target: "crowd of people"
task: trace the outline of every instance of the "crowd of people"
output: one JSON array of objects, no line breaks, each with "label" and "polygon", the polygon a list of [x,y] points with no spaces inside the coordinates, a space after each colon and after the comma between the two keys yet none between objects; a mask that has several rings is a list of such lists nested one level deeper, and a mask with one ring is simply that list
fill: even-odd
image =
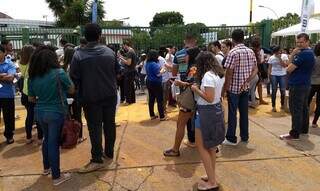
[{"label": "crowd of people", "polygon": [[[282,50],[280,46],[272,46],[269,55],[262,50],[259,38],[253,38],[248,48],[244,43],[245,38],[243,30],[237,29],[232,32],[232,40],[216,41],[209,43],[205,49],[197,47],[197,38],[191,33],[186,34],[183,48],[177,51],[173,46],[163,47],[143,53],[139,57],[130,42],[125,42],[120,50],[100,44],[101,28],[96,24],[86,24],[83,38],[78,47],[61,39],[61,48],[57,50],[51,46],[39,44],[25,45],[21,51],[19,61],[14,57],[11,41],[4,41],[0,47],[0,109],[3,113],[5,130],[4,134],[7,144],[14,144],[15,114],[15,81],[18,81],[22,105],[26,107],[27,115],[25,120],[26,144],[33,143],[32,128],[37,127],[37,144],[42,145],[43,167],[43,175],[52,175],[53,185],[58,185],[70,179],[72,175],[60,173],[60,139],[62,126],[67,113],[71,113],[72,118],[82,123],[82,110],[87,123],[91,145],[91,158],[88,164],[79,169],[79,173],[87,173],[103,168],[104,160],[112,160],[114,156],[114,146],[116,138],[116,126],[115,121],[117,101],[127,105],[136,103],[136,87],[143,93],[148,90],[148,107],[150,120],[168,121],[167,106],[179,107],[176,133],[171,147],[163,151],[164,157],[179,157],[181,142],[190,147],[197,147],[207,175],[202,177],[198,185],[198,190],[219,190],[215,173],[216,153],[220,152],[218,146],[222,144],[234,146],[238,143],[236,132],[239,111],[240,142],[249,142],[249,107],[256,108],[260,104],[269,104],[263,98],[263,87],[267,86],[267,91],[271,96],[273,112],[277,112],[276,103],[277,89],[280,88],[281,110],[285,110],[286,95],[289,90],[289,108],[292,118],[292,128],[288,134],[280,135],[281,140],[297,140],[301,134],[307,134],[309,129],[309,106],[313,96],[317,93],[315,115],[311,126],[316,128],[320,112],[320,42],[311,49],[309,36],[303,32],[296,37],[297,47],[290,52]],[[81,129],[78,142],[86,141]],[[157,103],[158,115],[154,111],[155,102]],[[227,128],[224,112],[227,109]],[[183,140],[185,132],[187,126],[187,139]],[[102,135],[106,143],[103,148]],[[223,107],[226,102],[227,108]],[[272,88],[270,93],[270,83]]]}]

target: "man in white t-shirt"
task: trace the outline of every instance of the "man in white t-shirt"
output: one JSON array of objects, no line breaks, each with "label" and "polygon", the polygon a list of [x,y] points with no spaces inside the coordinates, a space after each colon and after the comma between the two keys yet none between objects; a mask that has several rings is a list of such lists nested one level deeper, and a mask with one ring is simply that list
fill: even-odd
[{"label": "man in white t-shirt", "polygon": [[289,60],[287,55],[285,54],[281,54],[281,51],[279,46],[276,46],[272,47],[273,54],[269,59],[268,61],[269,65],[269,72],[268,70],[269,77],[271,81],[272,87],[272,111],[274,112],[278,111],[276,109],[276,96],[277,90],[279,85],[281,96],[281,109],[283,110],[284,108],[286,84],[286,73],[287,75],[286,67],[288,66],[288,62]]},{"label": "man in white t-shirt", "polygon": [[[161,70],[162,75],[162,79],[163,97],[163,103],[164,107],[163,107],[165,112],[166,112],[166,108],[169,97],[170,88],[169,79],[170,79],[169,68],[167,67],[167,63],[166,59],[161,56],[158,57],[158,58]],[[172,74],[171,75],[172,77]]]}]

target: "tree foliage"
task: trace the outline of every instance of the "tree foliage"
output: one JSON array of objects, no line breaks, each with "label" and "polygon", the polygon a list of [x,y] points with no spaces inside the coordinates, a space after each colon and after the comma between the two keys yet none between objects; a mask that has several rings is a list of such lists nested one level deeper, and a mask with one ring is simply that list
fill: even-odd
[{"label": "tree foliage", "polygon": [[183,19],[183,15],[181,13],[177,12],[162,12],[160,13],[156,13],[153,18],[153,20],[149,23],[150,25],[150,27],[163,27],[167,25],[183,25],[184,23]]},{"label": "tree foliage", "polygon": [[[57,25],[61,27],[75,27],[79,25],[83,25],[91,21],[92,17],[92,8],[93,0],[89,1],[90,0],[46,0],[47,4],[48,2],[48,7],[52,10],[57,19]],[[102,0],[98,0],[98,23],[101,22],[104,17],[105,12],[103,6],[103,2]]]}]

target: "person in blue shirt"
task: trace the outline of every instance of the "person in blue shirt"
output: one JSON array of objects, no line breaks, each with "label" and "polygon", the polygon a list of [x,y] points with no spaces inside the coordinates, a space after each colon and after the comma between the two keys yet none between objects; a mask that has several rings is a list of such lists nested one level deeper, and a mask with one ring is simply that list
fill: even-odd
[{"label": "person in blue shirt", "polygon": [[13,80],[14,80],[14,76],[16,73],[16,68],[14,64],[9,60],[5,58],[5,48],[2,46],[0,46],[0,113],[2,109],[5,126],[5,130],[4,135],[6,139],[7,144],[12,144],[14,141],[13,137],[15,128],[15,106],[14,102],[15,90]]},{"label": "person in blue shirt", "polygon": [[162,121],[166,120],[164,113],[163,102],[163,93],[162,82],[161,67],[158,60],[158,52],[154,50],[150,50],[148,53],[147,57],[147,61],[145,67],[147,76],[146,81],[147,87],[149,94],[149,98],[148,102],[149,108],[149,112],[151,120],[156,119],[157,117],[154,112],[154,107],[155,99],[157,102],[158,111],[160,116],[160,121]]},{"label": "person in blue shirt", "polygon": [[289,108],[291,113],[292,121],[292,128],[289,134],[280,135],[280,139],[287,140],[299,140],[299,134],[308,134],[309,126],[309,115],[308,98],[311,87],[311,76],[312,72],[315,62],[315,56],[313,52],[309,47],[309,37],[306,33],[302,33],[297,36],[296,41],[297,46],[290,55],[289,62],[290,63],[287,69],[289,76],[288,82],[289,88]]}]

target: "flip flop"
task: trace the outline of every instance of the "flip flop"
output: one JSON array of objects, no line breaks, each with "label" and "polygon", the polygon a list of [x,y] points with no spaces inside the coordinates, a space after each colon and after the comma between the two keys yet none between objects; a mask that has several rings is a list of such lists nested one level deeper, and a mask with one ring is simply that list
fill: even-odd
[{"label": "flip flop", "polygon": [[175,151],[172,149],[167,149],[169,150],[165,150],[163,153],[164,156],[169,157],[179,157],[180,156],[180,152],[179,151]]},{"label": "flip flop", "polygon": [[216,186],[211,187],[202,185],[200,184],[198,184],[198,188],[197,186],[198,191],[219,191],[219,186],[218,185]]}]

